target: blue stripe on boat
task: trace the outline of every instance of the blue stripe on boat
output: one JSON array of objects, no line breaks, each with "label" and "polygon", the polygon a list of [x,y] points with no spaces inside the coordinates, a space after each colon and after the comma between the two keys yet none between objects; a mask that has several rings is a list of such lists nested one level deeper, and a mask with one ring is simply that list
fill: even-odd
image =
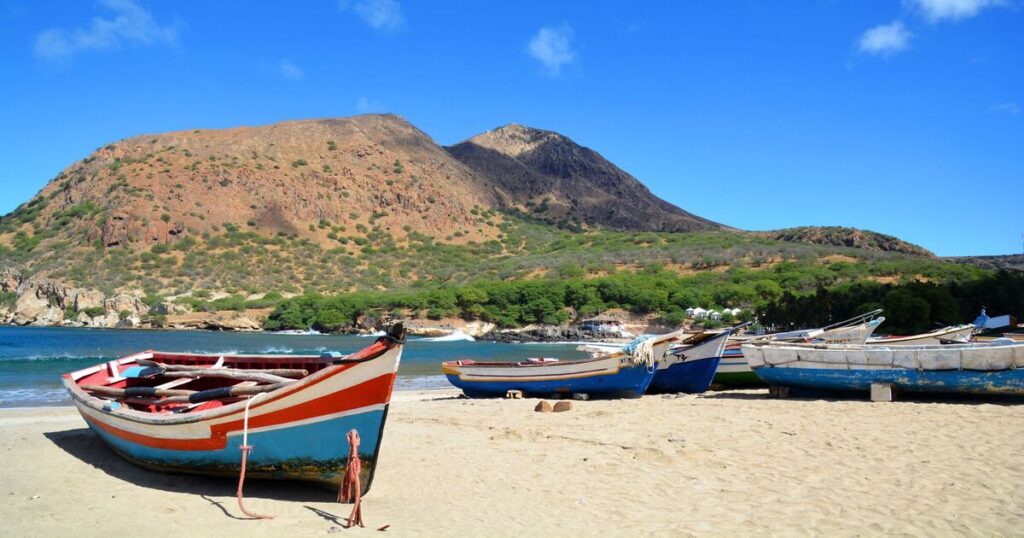
[{"label": "blue stripe on boat", "polygon": [[707,390],[711,383],[720,361],[720,357],[715,357],[691,361],[679,362],[657,371],[648,389],[651,393],[701,393]]},{"label": "blue stripe on boat", "polygon": [[753,370],[762,380],[771,385],[829,390],[869,391],[871,383],[890,383],[901,389],[912,392],[934,392],[984,394],[1024,394],[1024,369],[1006,370],[994,372],[959,370],[925,371],[901,369],[840,369],[761,367]]},{"label": "blue stripe on boat", "polygon": [[[327,461],[347,458],[349,452],[346,435],[349,430],[356,429],[360,435],[360,457],[375,458],[384,411],[376,410],[302,425],[249,434],[249,444],[255,448],[248,458],[248,465],[254,467],[273,465],[291,460]],[[87,421],[91,429],[116,449],[139,461],[155,465],[191,467],[207,465],[220,466],[239,466],[242,435],[229,435],[225,449],[200,451],[186,451],[148,447],[128,441],[109,433]]]}]

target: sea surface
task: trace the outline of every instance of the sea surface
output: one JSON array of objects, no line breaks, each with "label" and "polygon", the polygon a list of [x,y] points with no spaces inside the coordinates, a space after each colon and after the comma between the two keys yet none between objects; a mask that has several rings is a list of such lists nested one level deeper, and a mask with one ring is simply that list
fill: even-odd
[{"label": "sea surface", "polygon": [[[371,344],[374,338],[349,335],[297,335],[293,334],[95,329],[0,326],[0,407],[53,406],[70,405],[70,400],[60,381],[60,375],[143,350],[206,353],[318,354],[324,351],[354,352]],[[506,344],[466,341],[434,341],[424,338],[409,337],[403,354],[395,389],[404,390],[450,387],[440,370],[440,363],[446,360],[467,359],[501,361],[543,356],[566,358],[585,357],[573,344]]]}]

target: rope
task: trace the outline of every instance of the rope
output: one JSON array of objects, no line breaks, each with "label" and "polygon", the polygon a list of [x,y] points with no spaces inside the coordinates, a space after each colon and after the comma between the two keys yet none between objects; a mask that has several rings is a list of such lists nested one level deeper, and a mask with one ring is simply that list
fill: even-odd
[{"label": "rope", "polygon": [[247,460],[247,455],[252,452],[253,447],[248,444],[248,431],[249,407],[251,403],[260,397],[265,395],[265,393],[260,393],[248,399],[245,408],[243,424],[243,439],[240,447],[241,453],[241,469],[237,492],[237,499],[240,510],[247,516],[254,519],[272,519],[273,516],[260,514],[248,511],[244,506],[243,501],[243,486],[246,472]]},{"label": "rope", "polygon": [[344,503],[353,502],[353,508],[348,520],[348,527],[351,528],[355,523],[364,528],[361,511],[361,485],[360,481],[361,461],[358,456],[360,438],[357,430],[353,429],[346,433],[350,451],[345,474],[339,490],[338,501]]},{"label": "rope", "polygon": [[654,336],[652,335],[643,335],[635,338],[623,347],[623,352],[627,354],[630,358],[632,363],[636,365],[645,365],[649,369],[654,368],[657,362],[662,357],[655,357],[654,350],[654,346],[658,343],[664,342],[670,339],[678,337],[684,331],[680,330],[672,333]]}]

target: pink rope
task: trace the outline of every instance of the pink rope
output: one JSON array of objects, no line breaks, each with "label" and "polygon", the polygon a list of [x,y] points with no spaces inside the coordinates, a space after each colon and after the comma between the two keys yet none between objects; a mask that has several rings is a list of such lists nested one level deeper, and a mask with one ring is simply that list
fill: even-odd
[{"label": "pink rope", "polygon": [[245,409],[243,425],[243,440],[240,447],[241,453],[241,469],[237,492],[237,499],[240,510],[247,516],[254,519],[273,519],[273,516],[260,514],[248,511],[244,506],[243,501],[243,486],[246,472],[247,462],[247,455],[252,452],[253,446],[249,445],[247,436],[248,432],[249,406],[256,399],[266,393],[261,393],[248,399]]},{"label": "pink rope", "polygon": [[360,439],[357,430],[353,429],[346,433],[350,451],[346,471],[339,489],[338,501],[344,503],[352,502],[354,506],[348,520],[348,528],[358,523],[359,527],[364,527],[361,510],[361,485],[360,481],[361,461],[358,456],[358,450]]}]

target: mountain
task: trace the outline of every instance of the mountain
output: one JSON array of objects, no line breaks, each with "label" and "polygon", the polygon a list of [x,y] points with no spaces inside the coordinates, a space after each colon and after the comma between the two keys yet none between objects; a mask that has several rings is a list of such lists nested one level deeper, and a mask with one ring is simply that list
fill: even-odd
[{"label": "mountain", "polygon": [[447,149],[450,154],[474,171],[496,189],[509,194],[507,199],[512,205],[551,222],[602,227],[615,230],[642,231],[688,231],[725,229],[722,225],[689,213],[655,196],[639,181],[591,149],[581,146],[561,134],[515,124],[511,124],[475,136]]},{"label": "mountain", "polygon": [[375,228],[401,236],[405,227],[425,234],[443,236],[461,231],[471,239],[493,238],[497,232],[472,230],[472,208],[500,204],[503,196],[450,156],[427,136],[397,115],[365,115],[351,118],[286,122],[262,127],[185,131],[133,137],[99,148],[91,155],[65,169],[35,197],[4,220],[0,233],[25,223],[47,223],[40,229],[36,224],[33,240],[66,240],[74,244],[96,243],[109,248],[127,245],[172,244],[184,238],[236,226],[265,234],[304,237],[323,245],[332,243],[331,232]]},{"label": "mountain", "polygon": [[756,235],[769,239],[780,241],[856,248],[861,250],[904,253],[916,256],[923,256],[934,257],[933,253],[921,247],[892,236],[871,231],[852,228],[831,226],[807,226],[761,232],[755,232]]},{"label": "mountain", "polygon": [[[0,322],[108,326],[177,317],[171,324],[201,327],[250,328],[284,297],[297,294],[406,293],[392,304],[426,315],[445,315],[467,298],[451,294],[454,287],[483,282],[600,277],[616,274],[668,272],[686,278],[778,280],[794,292],[814,291],[810,283],[826,282],[970,279],[983,270],[941,261],[925,250],[889,236],[847,228],[805,228],[754,233],[733,230],[684,211],[655,197],[638,181],[596,153],[556,133],[512,125],[482,134],[447,149],[437,145],[430,137],[397,115],[367,115],[349,118],[294,121],[265,126],[214,130],[200,129],[132,137],[102,147],[64,169],[34,197],[0,220]],[[747,288],[726,286],[721,294],[693,293],[704,304],[713,300],[747,305],[781,288],[762,282]],[[215,311],[251,312],[246,319],[211,314]],[[339,310],[325,313],[326,318],[346,316]]]}]

